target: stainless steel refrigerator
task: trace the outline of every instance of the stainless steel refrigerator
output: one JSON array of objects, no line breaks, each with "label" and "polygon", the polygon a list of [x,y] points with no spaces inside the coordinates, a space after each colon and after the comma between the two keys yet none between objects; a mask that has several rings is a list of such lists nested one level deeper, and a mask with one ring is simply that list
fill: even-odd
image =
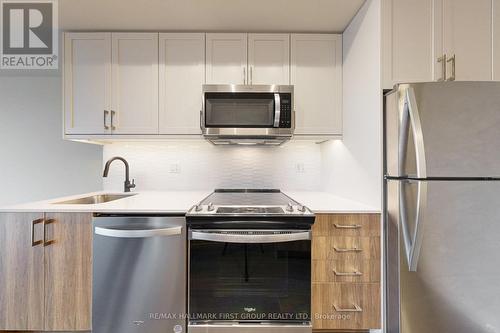
[{"label": "stainless steel refrigerator", "polygon": [[385,185],[384,189],[386,274],[385,295],[385,313],[386,333],[485,333],[500,332],[500,83],[488,82],[436,82],[400,85],[385,95],[384,126]]}]

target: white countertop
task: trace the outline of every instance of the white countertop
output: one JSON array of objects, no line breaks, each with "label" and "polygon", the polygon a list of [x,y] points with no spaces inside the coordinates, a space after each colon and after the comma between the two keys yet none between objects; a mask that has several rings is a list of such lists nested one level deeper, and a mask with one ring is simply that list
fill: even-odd
[{"label": "white countertop", "polygon": [[[95,192],[58,198],[4,207],[0,207],[0,212],[84,212],[107,213],[185,213],[194,205],[210,194],[211,190],[199,191],[181,191],[155,192],[151,191],[137,192],[132,192],[133,196],[105,203],[95,204],[56,204],[59,202],[100,194],[123,194],[114,192]],[[364,205],[358,202],[338,197],[326,192],[282,191],[295,200],[305,205],[316,213],[380,213],[378,209]]]},{"label": "white countertop", "polygon": [[377,208],[368,206],[359,202],[333,195],[327,192],[290,191],[282,191],[286,194],[300,203],[305,205],[315,213],[381,213],[381,210]]},{"label": "white countertop", "polygon": [[107,213],[185,213],[195,204],[212,192],[211,191],[185,191],[153,192],[154,191],[134,192],[129,193],[135,195],[121,199],[104,203],[96,204],[57,204],[55,203],[99,194],[124,194],[116,192],[95,192],[65,197],[4,207],[0,208],[0,212],[84,212]]}]

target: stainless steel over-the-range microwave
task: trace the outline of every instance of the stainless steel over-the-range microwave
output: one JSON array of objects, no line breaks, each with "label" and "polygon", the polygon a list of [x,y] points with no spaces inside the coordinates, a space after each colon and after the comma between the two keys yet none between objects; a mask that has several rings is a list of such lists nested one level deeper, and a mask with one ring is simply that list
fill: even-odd
[{"label": "stainless steel over-the-range microwave", "polygon": [[293,105],[293,86],[287,85],[203,85],[203,104],[201,114],[201,129],[205,138],[215,144],[271,144],[278,145],[290,139],[293,135],[295,125]]}]

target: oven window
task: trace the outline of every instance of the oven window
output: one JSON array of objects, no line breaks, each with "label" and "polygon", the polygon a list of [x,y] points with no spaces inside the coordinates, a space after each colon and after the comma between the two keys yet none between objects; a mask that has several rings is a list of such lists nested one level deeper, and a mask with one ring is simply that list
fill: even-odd
[{"label": "oven window", "polygon": [[190,320],[199,322],[210,321],[234,321],[243,322],[262,321],[285,322],[299,322],[310,321],[311,279],[311,264],[310,241],[306,240],[277,243],[249,244],[216,242],[195,240],[190,240],[190,279],[189,306]]},{"label": "oven window", "polygon": [[205,98],[205,127],[272,127],[274,123],[274,94],[270,93],[206,93]]}]

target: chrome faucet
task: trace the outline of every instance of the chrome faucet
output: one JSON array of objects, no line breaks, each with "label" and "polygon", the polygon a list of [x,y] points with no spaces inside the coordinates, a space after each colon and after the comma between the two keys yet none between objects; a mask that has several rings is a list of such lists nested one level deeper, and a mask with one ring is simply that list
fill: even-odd
[{"label": "chrome faucet", "polygon": [[124,192],[130,192],[131,188],[136,188],[135,181],[136,180],[132,180],[132,182],[130,182],[129,175],[129,165],[127,161],[124,158],[120,157],[113,157],[107,161],[104,168],[103,177],[107,177],[109,172],[109,169],[112,162],[116,160],[119,160],[123,162],[125,166],[125,177],[124,188]]}]

